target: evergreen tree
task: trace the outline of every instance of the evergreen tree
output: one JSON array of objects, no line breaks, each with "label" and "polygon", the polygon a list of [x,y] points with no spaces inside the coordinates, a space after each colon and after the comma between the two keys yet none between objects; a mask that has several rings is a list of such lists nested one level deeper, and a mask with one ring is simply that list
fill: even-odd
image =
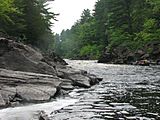
[{"label": "evergreen tree", "polygon": [[81,19],[74,24],[70,30],[65,31],[61,34],[62,42],[61,46],[62,50],[64,56],[75,58],[75,56],[79,58],[83,58],[84,56],[88,59],[94,58],[98,58],[100,52],[107,48],[111,52],[117,49],[126,49],[133,52],[138,49],[142,48],[148,43],[154,41],[160,40],[160,1],[158,0],[98,0],[96,3],[93,15],[89,13],[91,11],[87,9],[82,12]]},{"label": "evergreen tree", "polygon": [[84,11],[83,11],[81,16],[80,23],[83,24],[87,22],[89,22],[89,21],[91,18],[91,14],[89,9],[84,9]]},{"label": "evergreen tree", "polygon": [[97,2],[95,6],[94,14],[96,25],[95,23],[96,31],[96,38],[99,43],[99,44],[103,44],[104,46],[108,44],[108,33],[107,29],[108,15],[108,9],[107,9],[108,7],[107,0],[101,0],[97,1]]},{"label": "evergreen tree", "polygon": [[48,8],[48,1],[50,0],[0,0],[0,30],[7,33],[9,35],[19,38],[19,40],[23,41],[29,44],[31,44],[39,48],[44,51],[48,49],[53,48],[54,36],[50,28],[51,28],[52,24],[51,19],[57,20],[55,18],[56,15],[58,15],[51,12],[49,12],[50,8]]},{"label": "evergreen tree", "polygon": [[40,48],[44,50],[48,48],[49,46],[49,42],[50,44],[53,39],[53,35],[50,28],[52,24],[51,21],[51,19],[55,19],[55,14],[51,12],[49,12],[49,8],[47,8],[48,4],[47,5],[47,0],[27,0],[23,1],[25,2],[24,14],[25,14],[24,18],[26,22],[26,29],[27,27],[26,35],[28,40],[27,42]]},{"label": "evergreen tree", "polygon": [[15,25],[16,23],[13,18],[13,16],[18,16],[16,15],[20,14],[20,10],[19,12],[17,8],[14,4],[14,0],[0,0],[0,31],[8,33],[11,28],[10,29],[10,25]]}]

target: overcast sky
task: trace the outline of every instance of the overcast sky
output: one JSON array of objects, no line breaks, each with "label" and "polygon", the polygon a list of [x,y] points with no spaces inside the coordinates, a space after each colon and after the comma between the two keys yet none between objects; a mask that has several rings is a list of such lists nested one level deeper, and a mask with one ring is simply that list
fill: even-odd
[{"label": "overcast sky", "polygon": [[53,32],[58,33],[60,33],[63,29],[67,29],[71,28],[72,25],[79,19],[80,19],[81,14],[83,10],[89,8],[87,9],[93,10],[94,8],[95,2],[98,0],[55,0],[54,2],[50,3],[50,7],[51,7],[53,12],[56,13],[60,13],[60,15],[56,18],[60,21],[54,22],[54,27],[52,27]]}]

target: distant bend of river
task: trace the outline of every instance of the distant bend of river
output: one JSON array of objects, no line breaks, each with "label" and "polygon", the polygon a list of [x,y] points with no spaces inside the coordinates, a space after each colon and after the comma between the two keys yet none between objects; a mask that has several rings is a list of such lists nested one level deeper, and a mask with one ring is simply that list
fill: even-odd
[{"label": "distant bend of river", "polygon": [[[49,117],[50,115],[51,120],[160,120],[160,66],[142,66],[120,65],[104,64],[96,63],[96,61],[69,60],[66,60],[73,68],[85,70],[90,73],[98,76],[103,77],[103,81],[96,85],[88,89],[76,89],[70,93],[70,97],[71,101],[75,101],[70,104],[69,103],[63,106],[65,103],[65,101],[61,102],[63,107],[55,110],[50,108],[50,112]],[[39,110],[43,110],[42,106]],[[18,120],[17,118],[12,120]],[[43,104],[40,105],[43,106]],[[0,113],[1,116],[1,110]]]}]

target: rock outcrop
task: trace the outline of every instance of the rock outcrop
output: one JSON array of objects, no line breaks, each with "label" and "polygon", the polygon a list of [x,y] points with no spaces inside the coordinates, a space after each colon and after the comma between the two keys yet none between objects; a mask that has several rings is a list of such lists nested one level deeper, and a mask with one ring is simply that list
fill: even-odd
[{"label": "rock outcrop", "polygon": [[12,105],[16,103],[33,102],[37,102],[48,101],[53,97],[54,97],[61,82],[60,78],[57,77],[52,75],[41,74],[26,72],[15,71],[3,69],[0,69],[0,101],[2,101],[0,107],[6,107]]},{"label": "rock outcrop", "polygon": [[59,57],[54,54],[55,53],[47,54],[42,54],[38,51],[22,43],[15,42],[15,41],[3,38],[0,38],[0,107],[16,106],[20,104],[29,103],[33,103],[50,101],[51,99],[57,95],[60,95],[61,93],[65,94],[72,90],[76,87],[83,87],[88,88],[102,80],[101,78],[97,78],[96,76],[88,74],[86,71],[81,70],[77,70],[67,66],[66,67],[67,63]]},{"label": "rock outcrop", "polygon": [[1,38],[0,41],[0,68],[8,69],[12,70],[21,71],[30,72],[39,73],[50,74],[54,74],[56,73],[54,67],[49,65],[45,62],[42,60],[44,59],[43,55],[39,52],[38,52],[32,48],[28,46],[21,43],[18,43],[14,41],[3,38]]},{"label": "rock outcrop", "polygon": [[144,65],[155,64],[159,64],[160,58],[160,41],[156,41],[154,42],[148,43],[143,49],[139,49],[135,51],[132,51],[126,48],[120,47],[118,47],[114,49],[111,51],[105,50],[104,52],[98,61],[98,63],[106,63],[123,64],[133,64]]}]

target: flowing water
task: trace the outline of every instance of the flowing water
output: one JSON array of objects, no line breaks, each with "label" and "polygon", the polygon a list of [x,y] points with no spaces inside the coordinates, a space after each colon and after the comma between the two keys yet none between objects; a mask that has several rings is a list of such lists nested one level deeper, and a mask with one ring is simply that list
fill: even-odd
[{"label": "flowing water", "polygon": [[[100,77],[103,77],[103,81],[96,85],[88,89],[76,89],[70,93],[70,98],[66,100],[62,101],[57,100],[57,103],[48,105],[44,104],[37,105],[35,111],[39,110],[43,110],[47,112],[51,119],[52,120],[160,120],[160,66],[139,66],[121,65],[117,65],[99,64],[94,61],[73,61],[67,60],[70,66],[77,69],[81,69],[85,70],[90,73],[95,74]],[[0,111],[0,119],[8,110],[8,115],[10,115],[9,110],[4,109]],[[22,115],[26,114],[25,107],[23,107]],[[33,109],[32,112],[29,108],[32,106],[29,106],[27,113],[33,113]],[[2,119],[3,120],[24,120],[22,119]],[[16,108],[12,108],[14,109],[12,113],[16,113]],[[56,110],[54,106],[59,106]],[[44,107],[38,107],[42,105]]]},{"label": "flowing water", "polygon": [[45,111],[45,113],[49,115],[52,112],[56,110],[58,110],[66,106],[73,104],[79,100],[77,99],[66,98],[64,99],[58,99],[54,101],[47,103],[37,104],[33,105],[29,105],[20,107],[10,108],[0,110],[0,120],[38,120],[39,116],[39,114],[41,111]]}]

